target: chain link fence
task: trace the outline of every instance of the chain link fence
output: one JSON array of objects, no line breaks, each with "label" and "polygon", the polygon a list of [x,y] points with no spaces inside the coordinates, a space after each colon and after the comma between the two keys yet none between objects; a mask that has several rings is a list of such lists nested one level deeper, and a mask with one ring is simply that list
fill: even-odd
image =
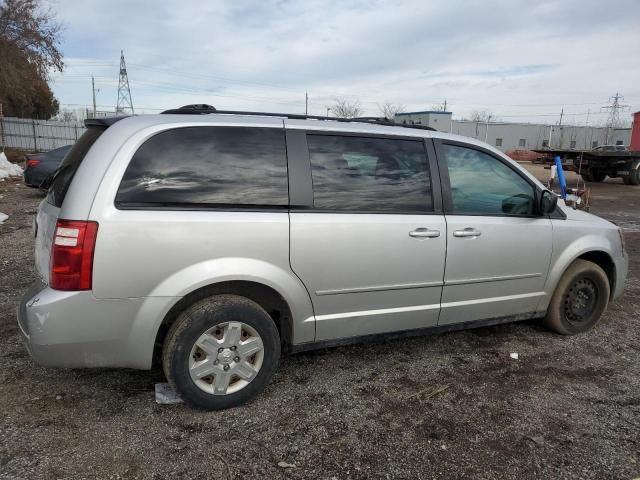
[{"label": "chain link fence", "polygon": [[74,143],[85,130],[84,122],[74,121],[61,121],[26,119],[0,116],[0,143],[4,146],[31,152],[46,151]]}]

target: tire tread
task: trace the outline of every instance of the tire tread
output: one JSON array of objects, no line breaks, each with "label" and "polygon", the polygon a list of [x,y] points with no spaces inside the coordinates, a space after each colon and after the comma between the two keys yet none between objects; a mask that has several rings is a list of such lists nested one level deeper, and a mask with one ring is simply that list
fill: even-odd
[{"label": "tire tread", "polygon": [[[588,330],[598,323],[600,317],[606,309],[610,293],[610,287],[608,277],[602,268],[596,264],[587,260],[577,259],[567,269],[558,283],[549,305],[547,312],[543,322],[547,328],[563,335],[571,335],[583,332]],[[561,310],[561,305],[566,291],[577,275],[581,274],[590,272],[599,277],[605,290],[603,293],[604,303],[599,316],[591,323],[582,328],[577,328],[566,322]]]}]

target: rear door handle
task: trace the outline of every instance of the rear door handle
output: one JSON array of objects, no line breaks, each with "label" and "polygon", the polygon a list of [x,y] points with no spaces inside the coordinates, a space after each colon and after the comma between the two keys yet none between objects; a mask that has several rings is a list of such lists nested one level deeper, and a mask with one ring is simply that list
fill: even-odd
[{"label": "rear door handle", "polygon": [[409,236],[413,238],[435,238],[440,236],[440,230],[431,230],[427,228],[418,228],[409,232]]},{"label": "rear door handle", "polygon": [[456,237],[477,237],[481,235],[480,231],[474,228],[470,227],[469,227],[462,230],[457,230],[453,232],[453,236]]}]

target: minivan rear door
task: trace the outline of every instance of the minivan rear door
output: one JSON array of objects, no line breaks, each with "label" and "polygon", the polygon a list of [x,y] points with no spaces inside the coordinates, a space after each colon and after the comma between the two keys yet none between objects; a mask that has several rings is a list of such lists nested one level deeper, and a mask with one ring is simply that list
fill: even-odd
[{"label": "minivan rear door", "polygon": [[446,246],[446,223],[440,208],[439,181],[430,165],[432,144],[426,144],[422,138],[412,138],[303,130],[304,122],[288,121],[287,142],[290,182],[290,259],[292,268],[308,289],[314,306],[317,341],[416,329],[437,325],[440,306]]},{"label": "minivan rear door", "polygon": [[34,224],[35,244],[35,256],[37,272],[44,282],[48,284],[49,280],[49,264],[54,231],[62,205],[68,189],[78,168],[89,150],[107,127],[95,125],[88,128],[81,136],[68,153],[52,178],[46,197],[39,206]]}]

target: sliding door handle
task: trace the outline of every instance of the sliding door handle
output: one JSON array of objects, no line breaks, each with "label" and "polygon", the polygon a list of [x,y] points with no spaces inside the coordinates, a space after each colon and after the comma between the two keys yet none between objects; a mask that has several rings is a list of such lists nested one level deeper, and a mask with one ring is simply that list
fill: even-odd
[{"label": "sliding door handle", "polygon": [[456,237],[477,237],[481,235],[480,231],[474,228],[470,227],[469,227],[462,230],[457,230],[453,232],[453,236]]},{"label": "sliding door handle", "polygon": [[432,230],[425,228],[418,228],[409,232],[409,236],[413,238],[435,238],[440,236],[440,230]]}]

